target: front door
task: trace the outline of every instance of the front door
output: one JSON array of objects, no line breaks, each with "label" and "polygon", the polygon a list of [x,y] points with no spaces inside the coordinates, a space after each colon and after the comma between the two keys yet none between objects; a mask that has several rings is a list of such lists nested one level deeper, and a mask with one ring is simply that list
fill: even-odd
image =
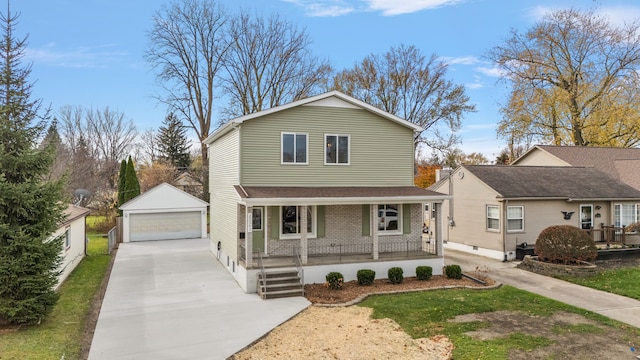
[{"label": "front door", "polygon": [[253,236],[252,234],[253,248],[253,253],[260,252],[264,254],[265,250],[264,211],[264,207],[252,207],[252,228]]},{"label": "front door", "polygon": [[580,225],[581,229],[585,230],[592,229],[593,227],[593,205],[581,205],[580,208]]}]

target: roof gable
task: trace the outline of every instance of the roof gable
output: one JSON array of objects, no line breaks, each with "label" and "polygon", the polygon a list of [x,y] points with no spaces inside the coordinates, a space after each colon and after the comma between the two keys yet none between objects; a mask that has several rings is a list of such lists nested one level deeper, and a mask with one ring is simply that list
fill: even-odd
[{"label": "roof gable", "polygon": [[303,99],[286,104],[243,116],[233,119],[215,131],[208,137],[204,141],[205,144],[211,144],[219,138],[239,125],[246,121],[261,117],[300,106],[320,106],[331,107],[358,108],[375,114],[390,121],[397,123],[414,131],[422,131],[421,127],[408,121],[398,117],[338,91],[335,90],[315,96]]},{"label": "roof gable", "polygon": [[462,166],[499,194],[498,198],[578,199],[606,199],[617,200],[630,199],[640,199],[640,191],[594,168],[589,167],[531,166],[471,165]]},{"label": "roof gable", "polygon": [[167,183],[163,183],[132,199],[119,207],[122,210],[159,210],[176,209],[199,208],[206,207],[208,203],[173,186]]}]

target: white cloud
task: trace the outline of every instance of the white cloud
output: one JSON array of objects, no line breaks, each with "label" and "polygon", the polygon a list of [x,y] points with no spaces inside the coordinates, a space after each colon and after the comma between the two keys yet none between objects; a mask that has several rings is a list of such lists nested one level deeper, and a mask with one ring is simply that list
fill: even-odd
[{"label": "white cloud", "polygon": [[390,16],[416,12],[421,10],[437,8],[442,6],[458,4],[461,0],[401,0],[403,1],[395,0],[365,0],[369,5],[369,9],[377,11],[382,11],[383,15]]},{"label": "white cloud", "polygon": [[476,67],[475,70],[487,76],[494,77],[503,77],[504,75],[502,71],[499,68],[495,67],[490,67],[492,68],[486,67]]},{"label": "white cloud", "polygon": [[473,83],[469,83],[465,84],[465,88],[470,89],[477,89],[484,88],[485,86],[485,85],[479,82],[475,82]]},{"label": "white cloud", "polygon": [[444,63],[451,65],[459,64],[466,65],[473,65],[480,62],[480,61],[477,57],[473,56],[466,56],[462,57],[443,57],[441,58]]},{"label": "white cloud", "polygon": [[[606,17],[612,25],[617,26],[628,24],[640,19],[640,7],[636,6],[605,6],[607,7],[596,8],[595,10],[596,14]],[[536,7],[531,7],[528,12],[529,16],[535,21],[541,20],[546,15],[550,13],[569,8],[567,7],[550,7],[538,6]],[[591,8],[580,8],[583,10],[588,10]]]},{"label": "white cloud", "polygon": [[344,0],[281,0],[303,8],[306,16],[317,17],[333,17],[345,15],[356,11],[355,7]]},{"label": "white cloud", "polygon": [[29,61],[48,64],[53,66],[69,68],[107,68],[111,63],[119,62],[129,54],[125,51],[116,49],[116,45],[111,44],[94,47],[80,47],[66,51],[57,49],[57,43],[50,43],[45,46],[40,48],[27,48],[25,52],[25,59]]}]

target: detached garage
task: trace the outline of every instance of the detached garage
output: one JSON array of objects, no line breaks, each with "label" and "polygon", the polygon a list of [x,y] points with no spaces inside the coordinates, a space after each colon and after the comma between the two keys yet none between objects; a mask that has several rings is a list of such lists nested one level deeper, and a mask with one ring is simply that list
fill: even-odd
[{"label": "detached garage", "polygon": [[120,206],[123,213],[123,242],[201,238],[207,238],[207,207],[208,203],[164,182]]}]

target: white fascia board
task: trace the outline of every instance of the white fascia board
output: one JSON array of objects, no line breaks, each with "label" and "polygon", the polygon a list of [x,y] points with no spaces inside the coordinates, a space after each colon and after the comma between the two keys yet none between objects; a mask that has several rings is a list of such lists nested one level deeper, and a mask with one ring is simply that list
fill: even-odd
[{"label": "white fascia board", "polygon": [[441,203],[445,200],[449,200],[453,196],[403,196],[399,197],[385,197],[349,198],[345,197],[331,198],[270,198],[242,199],[239,203],[246,206],[272,206],[277,205],[281,206],[294,205],[348,205],[371,204],[396,203],[421,203],[430,202]]}]

